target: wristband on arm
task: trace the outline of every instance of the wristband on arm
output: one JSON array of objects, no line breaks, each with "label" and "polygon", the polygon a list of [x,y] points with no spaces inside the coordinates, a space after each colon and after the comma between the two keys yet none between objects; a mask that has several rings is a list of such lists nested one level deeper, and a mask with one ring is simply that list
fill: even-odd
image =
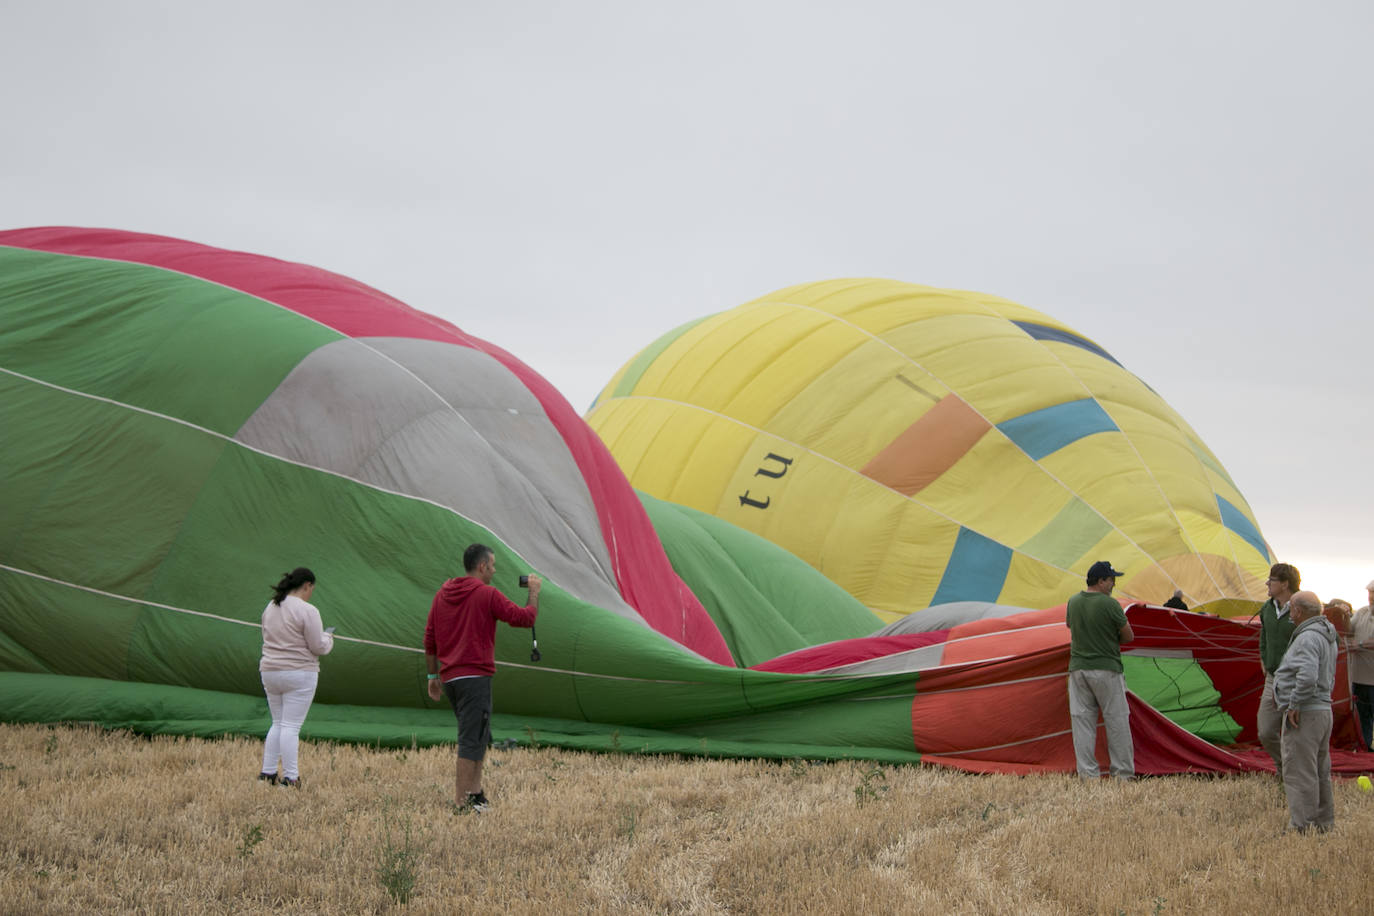
[{"label": "wristband on arm", "polygon": [[427,675],[428,680],[433,680],[437,679],[441,676],[435,673],[431,673]]}]

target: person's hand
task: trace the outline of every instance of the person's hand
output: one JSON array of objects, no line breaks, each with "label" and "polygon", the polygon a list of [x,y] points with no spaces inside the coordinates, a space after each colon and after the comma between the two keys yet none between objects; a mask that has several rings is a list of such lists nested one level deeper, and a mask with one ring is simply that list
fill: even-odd
[{"label": "person's hand", "polygon": [[1290,726],[1294,728],[1300,727],[1300,710],[1295,708],[1287,711],[1285,715],[1285,719]]},{"label": "person's hand", "polygon": [[530,573],[528,577],[528,583],[529,597],[531,601],[535,600],[539,595],[542,585],[542,580],[538,575]]},{"label": "person's hand", "polygon": [[436,678],[427,680],[427,691],[430,698],[435,701],[439,701],[442,697],[442,686],[439,679]]}]

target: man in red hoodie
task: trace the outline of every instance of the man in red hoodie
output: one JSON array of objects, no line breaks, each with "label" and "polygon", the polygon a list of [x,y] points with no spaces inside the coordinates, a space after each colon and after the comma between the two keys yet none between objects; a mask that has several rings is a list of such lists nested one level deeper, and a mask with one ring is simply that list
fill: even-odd
[{"label": "man in red hoodie", "polygon": [[515,627],[531,627],[535,624],[542,581],[537,575],[528,575],[529,605],[520,608],[490,584],[495,571],[494,550],[480,543],[468,546],[463,557],[466,576],[447,580],[436,594],[429,613],[423,642],[427,660],[429,697],[437,702],[445,694],[453,707],[458,725],[458,743],[454,802],[463,810],[483,812],[490,806],[482,788],[482,767],[490,736],[495,633],[498,618]]}]

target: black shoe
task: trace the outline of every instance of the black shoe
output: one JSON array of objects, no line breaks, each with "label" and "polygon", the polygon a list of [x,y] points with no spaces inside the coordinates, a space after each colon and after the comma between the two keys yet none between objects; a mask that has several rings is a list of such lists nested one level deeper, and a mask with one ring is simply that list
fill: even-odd
[{"label": "black shoe", "polygon": [[293,779],[282,777],[277,784],[287,787],[300,788],[301,784],[300,778]]},{"label": "black shoe", "polygon": [[490,803],[483,791],[478,793],[468,793],[464,807],[475,813],[482,813],[486,811],[490,808]]},{"label": "black shoe", "polygon": [[264,772],[259,774],[258,780],[267,782],[272,785],[276,785],[278,781],[278,777],[276,773],[268,773]]}]

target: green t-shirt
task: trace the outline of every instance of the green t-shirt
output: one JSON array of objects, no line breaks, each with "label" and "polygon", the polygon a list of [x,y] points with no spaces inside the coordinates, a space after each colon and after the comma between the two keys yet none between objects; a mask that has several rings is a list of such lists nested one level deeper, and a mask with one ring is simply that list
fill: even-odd
[{"label": "green t-shirt", "polygon": [[1083,591],[1070,598],[1067,604],[1066,622],[1071,632],[1071,653],[1069,670],[1105,670],[1123,673],[1120,648],[1120,630],[1128,621],[1120,604],[1111,596],[1098,592]]}]

